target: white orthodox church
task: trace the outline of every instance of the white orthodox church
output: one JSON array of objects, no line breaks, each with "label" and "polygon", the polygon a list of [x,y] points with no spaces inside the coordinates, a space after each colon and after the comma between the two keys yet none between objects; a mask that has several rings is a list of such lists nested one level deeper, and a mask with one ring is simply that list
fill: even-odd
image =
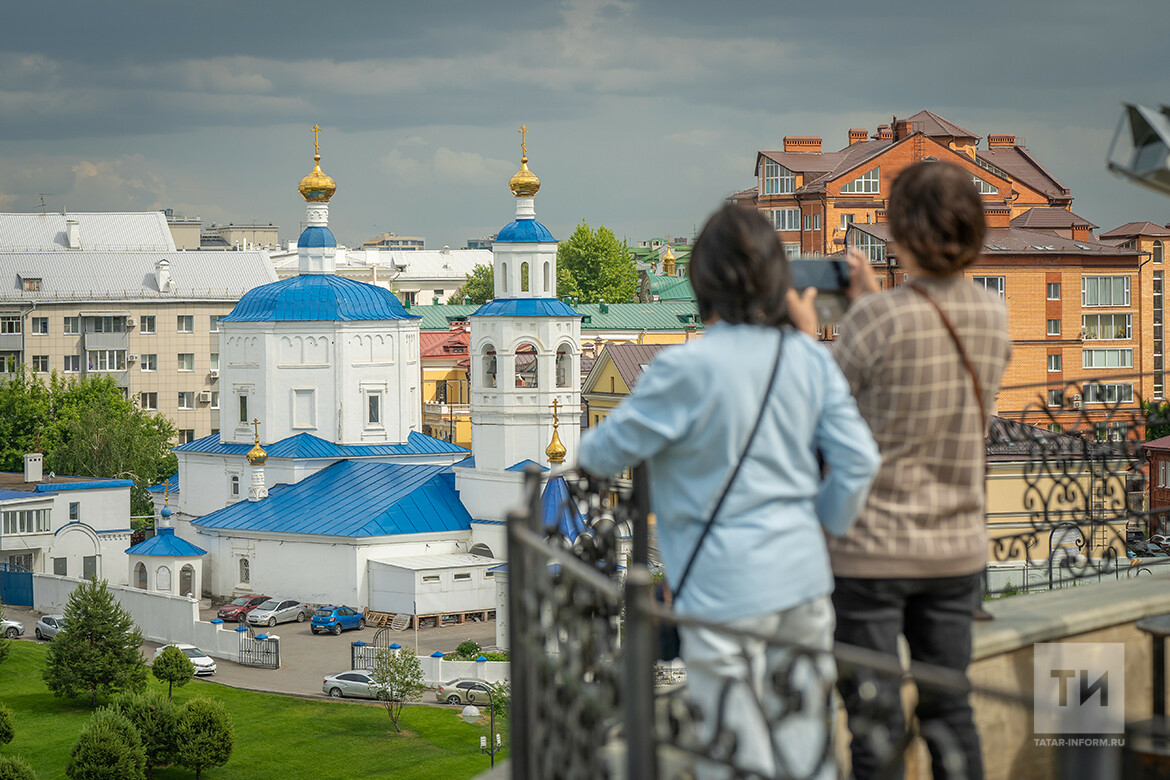
[{"label": "white orthodox church", "polygon": [[505,553],[504,518],[520,500],[521,471],[528,462],[557,462],[578,443],[579,426],[567,424],[554,438],[555,408],[575,423],[579,415],[580,317],[556,297],[556,240],[535,218],[534,199],[541,183],[529,170],[524,143],[521,168],[509,183],[516,200],[516,218],[499,232],[494,247],[495,298],[471,315],[473,452],[420,433],[419,317],[410,314],[388,290],[335,275],[336,242],[328,226],[329,201],[337,186],[321,169],[317,145],[314,170],[298,186],[307,204],[307,227],[298,240],[300,275],[252,289],[220,323],[221,432],[175,448],[180,471],[166,486],[167,513],[160,512],[160,527],[202,551],[201,590],[219,595],[259,592],[316,603],[340,603],[382,611],[428,615],[489,610],[497,607],[493,571]]}]

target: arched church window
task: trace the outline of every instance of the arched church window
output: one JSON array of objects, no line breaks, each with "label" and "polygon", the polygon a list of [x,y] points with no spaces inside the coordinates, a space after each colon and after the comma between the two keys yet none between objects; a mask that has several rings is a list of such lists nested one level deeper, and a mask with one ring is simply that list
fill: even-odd
[{"label": "arched church window", "polygon": [[142,562],[138,562],[135,566],[135,583],[137,588],[144,590],[146,590],[148,586],[147,578],[148,578],[146,566]]},{"label": "arched church window", "polygon": [[497,369],[495,348],[489,344],[483,348],[482,356],[483,372],[483,386],[489,388],[496,388],[496,375]]},{"label": "arched church window", "polygon": [[230,490],[232,498],[238,498],[240,494],[240,479],[238,475],[232,475],[230,481]]},{"label": "arched church window", "polygon": [[250,562],[248,558],[245,557],[240,559],[239,564],[239,581],[242,583],[250,583]]},{"label": "arched church window", "polygon": [[534,388],[538,387],[538,355],[535,346],[529,343],[523,343],[517,347],[515,355],[515,387]]},{"label": "arched church window", "polygon": [[551,294],[551,264],[546,261],[543,267],[543,292]]},{"label": "arched church window", "polygon": [[490,548],[490,547],[482,543],[476,543],[469,549],[469,554],[490,558],[494,557]]},{"label": "arched church window", "polygon": [[1153,242],[1152,259],[1153,263],[1163,263],[1164,247],[1163,241],[1157,240]]},{"label": "arched church window", "polygon": [[558,348],[556,358],[556,379],[557,387],[569,387],[572,364],[572,353],[569,346],[563,344]]},{"label": "arched church window", "polygon": [[502,285],[502,292],[507,293],[508,291],[508,269],[506,261],[505,263],[501,263]]},{"label": "arched church window", "polygon": [[525,262],[521,264],[521,275],[520,288],[522,292],[526,292],[530,291],[529,274],[529,263]]},{"label": "arched church window", "polygon": [[171,572],[169,568],[165,566],[160,566],[156,572],[156,590],[169,592],[171,589]]},{"label": "arched church window", "polygon": [[195,597],[194,588],[194,568],[190,564],[186,564],[181,568],[180,575],[180,595]]}]

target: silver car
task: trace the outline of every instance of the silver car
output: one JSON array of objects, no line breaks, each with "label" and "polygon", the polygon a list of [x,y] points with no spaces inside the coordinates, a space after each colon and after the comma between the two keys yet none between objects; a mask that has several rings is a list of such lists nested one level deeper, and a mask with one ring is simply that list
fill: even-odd
[{"label": "silver car", "polygon": [[323,679],[322,690],[333,698],[351,697],[358,698],[378,698],[377,693],[379,687],[368,670],[352,670],[333,675],[328,675]]},{"label": "silver car", "polygon": [[25,633],[25,629],[22,623],[14,620],[5,619],[0,621],[0,635],[7,639],[15,639]]},{"label": "silver car", "polygon": [[247,622],[252,625],[265,626],[274,626],[278,623],[294,621],[303,622],[310,616],[311,611],[308,606],[298,601],[288,599],[284,600],[270,599],[261,604],[248,614]]},{"label": "silver car", "polygon": [[58,634],[64,627],[64,617],[61,615],[45,615],[39,619],[34,629],[34,632],[37,639],[46,640],[50,640]]}]

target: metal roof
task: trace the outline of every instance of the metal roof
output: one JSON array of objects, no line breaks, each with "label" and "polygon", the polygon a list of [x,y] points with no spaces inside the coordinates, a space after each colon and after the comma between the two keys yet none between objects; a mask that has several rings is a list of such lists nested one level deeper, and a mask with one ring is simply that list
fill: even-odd
[{"label": "metal roof", "polygon": [[178,495],[180,491],[179,478],[179,474],[177,473],[167,478],[163,483],[145,488],[148,492],[161,494],[165,492]]},{"label": "metal roof", "polygon": [[471,517],[459,500],[453,472],[449,466],[415,465],[353,461],[337,462],[293,485],[279,484],[270,489],[268,498],[258,501],[242,501],[192,521],[199,527],[346,537],[363,537],[470,530]]},{"label": "metal roof", "polygon": [[[159,301],[193,299],[237,300],[250,289],[275,281],[276,275],[266,255],[263,251],[189,251],[143,252],[83,251],[0,252],[0,300],[10,300],[46,302],[52,301],[141,300]],[[159,292],[156,264],[163,259],[168,261],[174,286],[170,292]],[[40,290],[24,291],[21,278],[40,278]]]},{"label": "metal roof", "polygon": [[[121,251],[175,252],[176,247],[165,216],[161,211],[141,213],[72,213],[68,214],[48,213],[0,213],[0,251],[36,252]],[[81,249],[68,249],[66,221],[77,221]]]},{"label": "metal roof", "polygon": [[324,226],[308,226],[299,237],[297,243],[297,247],[313,248],[332,247],[336,247],[336,239],[328,227]]},{"label": "metal roof", "polygon": [[499,231],[494,243],[528,243],[555,242],[556,240],[548,229],[534,218],[514,220]]},{"label": "metal roof", "polygon": [[[636,331],[680,331],[689,325],[702,326],[698,319],[697,305],[693,301],[675,300],[644,303],[605,304],[606,311],[602,311],[601,304],[565,304],[574,314],[586,317],[581,326],[581,332],[619,330]],[[426,331],[448,331],[452,320],[466,320],[483,308],[499,302],[490,302],[481,307],[461,305],[421,306],[412,308],[411,312],[421,315],[420,329]]]},{"label": "metal roof", "polygon": [[425,570],[455,568],[461,568],[471,566],[498,566],[504,562],[501,560],[468,553],[444,554],[397,557],[383,560],[370,557],[370,562],[414,571]]},{"label": "metal roof", "polygon": [[506,468],[505,471],[524,472],[529,465],[537,466],[542,471],[548,471],[548,468],[530,459],[524,459]]},{"label": "metal roof", "polygon": [[657,273],[647,272],[651,293],[658,297],[658,301],[696,301],[695,293],[688,277],[662,275]]},{"label": "metal roof", "polygon": [[175,529],[171,527],[158,528],[155,536],[125,550],[126,554],[133,555],[179,557],[194,557],[206,555],[207,551],[175,535]]},{"label": "metal roof", "polygon": [[0,489],[0,500],[19,499],[27,499],[33,497],[29,491],[17,491]]},{"label": "metal roof", "polygon": [[543,526],[547,529],[555,529],[571,542],[588,529],[588,525],[571,496],[563,477],[557,476],[548,481],[541,497],[541,511]]},{"label": "metal roof", "polygon": [[103,480],[91,480],[80,482],[58,483],[44,483],[35,485],[34,493],[51,493],[74,490],[105,489],[110,488],[131,487],[135,484],[132,480],[118,479],[107,479]]},{"label": "metal roof", "polygon": [[306,274],[274,282],[252,290],[243,296],[233,311],[221,321],[353,321],[419,319],[417,315],[409,314],[391,291],[380,287],[330,274]]},{"label": "metal roof", "polygon": [[[469,452],[466,448],[411,430],[405,444],[348,445],[336,444],[306,433],[301,433],[263,446],[270,458],[354,458],[396,455],[444,454]],[[173,451],[244,455],[252,448],[253,444],[221,443],[219,434],[213,434],[175,447]]]},{"label": "metal roof", "polygon": [[498,299],[487,302],[474,311],[471,316],[520,316],[543,317],[547,316],[570,317],[577,317],[578,313],[572,307],[556,298],[543,299],[539,298],[523,298],[521,299]]}]

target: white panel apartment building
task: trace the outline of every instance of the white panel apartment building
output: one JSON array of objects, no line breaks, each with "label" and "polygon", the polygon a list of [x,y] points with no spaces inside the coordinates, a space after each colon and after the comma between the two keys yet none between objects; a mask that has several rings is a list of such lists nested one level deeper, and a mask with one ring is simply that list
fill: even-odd
[{"label": "white panel apartment building", "polygon": [[110,375],[142,408],[164,414],[174,421],[180,444],[219,431],[219,339],[217,319],[228,314],[245,291],[277,279],[264,251],[177,251],[163,212],[140,213],[0,214],[0,379],[22,367],[47,380],[52,371],[65,376]]}]

